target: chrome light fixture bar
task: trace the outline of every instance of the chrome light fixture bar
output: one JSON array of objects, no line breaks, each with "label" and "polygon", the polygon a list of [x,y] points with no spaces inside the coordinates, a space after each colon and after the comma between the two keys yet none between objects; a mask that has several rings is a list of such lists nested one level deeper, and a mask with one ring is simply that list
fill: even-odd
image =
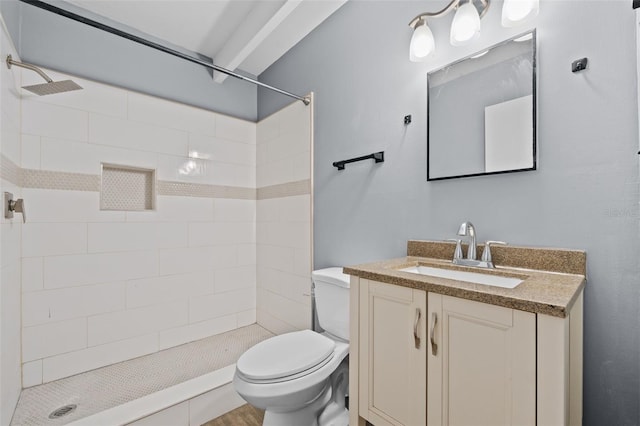
[{"label": "chrome light fixture bar", "polygon": [[[432,31],[427,24],[427,19],[443,17],[453,10],[456,11],[451,25],[450,36],[450,45],[459,46],[467,44],[480,36],[480,20],[486,15],[492,0],[452,0],[449,4],[439,11],[422,13],[411,20],[409,26],[414,29],[410,45],[410,61],[419,62],[424,60],[435,51],[435,42]],[[504,0],[502,12],[502,25],[506,27],[512,27],[525,22],[537,15],[539,8],[539,0]]]}]

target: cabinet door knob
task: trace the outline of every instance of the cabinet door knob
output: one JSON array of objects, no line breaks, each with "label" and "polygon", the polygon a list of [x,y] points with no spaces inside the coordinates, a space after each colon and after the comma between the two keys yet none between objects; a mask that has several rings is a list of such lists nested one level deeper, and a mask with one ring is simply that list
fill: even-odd
[{"label": "cabinet door knob", "polygon": [[413,332],[415,348],[418,349],[420,348],[420,340],[418,329],[419,321],[421,317],[421,312],[419,308],[416,308],[416,312],[415,316]]},{"label": "cabinet door knob", "polygon": [[437,313],[434,312],[432,315],[432,323],[430,333],[430,340],[432,348],[432,355],[435,356],[437,355],[437,351],[438,347],[437,343],[435,341],[435,329],[437,322]]}]

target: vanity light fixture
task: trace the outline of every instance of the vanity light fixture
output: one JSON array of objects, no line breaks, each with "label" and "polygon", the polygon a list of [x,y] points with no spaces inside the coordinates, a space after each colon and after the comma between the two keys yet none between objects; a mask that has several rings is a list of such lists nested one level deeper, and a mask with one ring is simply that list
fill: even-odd
[{"label": "vanity light fixture", "polygon": [[433,35],[426,23],[426,19],[420,18],[415,25],[415,29],[412,36],[410,46],[410,60],[414,62],[419,62],[435,50],[435,43]]},{"label": "vanity light fixture", "polygon": [[[450,43],[454,46],[464,45],[477,38],[480,34],[480,15],[478,10],[473,4],[472,0],[459,6],[451,24],[450,37]],[[489,3],[487,2],[483,12],[485,12],[488,8]]]},{"label": "vanity light fixture", "polygon": [[536,16],[539,10],[539,0],[505,0],[502,9],[502,18],[501,22],[504,27],[514,27]]},{"label": "vanity light fixture", "polygon": [[[432,32],[427,23],[427,19],[444,16],[453,10],[456,10],[451,26],[450,35],[450,43],[454,46],[461,46],[469,43],[478,37],[480,33],[480,21],[489,9],[491,0],[452,0],[449,4],[439,11],[435,12],[425,12],[415,17],[408,25],[414,29],[410,44],[410,61],[419,62],[425,60],[435,49],[435,41]],[[539,0],[504,0],[502,11],[502,25],[506,27],[512,27],[520,24],[536,16],[539,9]]]}]

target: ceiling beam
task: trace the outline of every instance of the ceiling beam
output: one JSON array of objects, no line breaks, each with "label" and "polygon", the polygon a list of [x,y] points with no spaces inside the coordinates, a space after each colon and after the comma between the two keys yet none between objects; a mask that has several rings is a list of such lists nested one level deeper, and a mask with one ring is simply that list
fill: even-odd
[{"label": "ceiling beam", "polygon": [[[237,69],[260,45],[302,2],[302,0],[287,0],[260,26],[256,26],[256,21],[264,20],[265,12],[270,13],[262,8],[256,8],[250,15],[245,23],[233,34],[219,53],[215,56],[214,61],[218,66],[233,70]],[[214,73],[214,80],[221,84],[228,76],[222,73]],[[269,6],[271,2],[260,2],[261,5]]]}]

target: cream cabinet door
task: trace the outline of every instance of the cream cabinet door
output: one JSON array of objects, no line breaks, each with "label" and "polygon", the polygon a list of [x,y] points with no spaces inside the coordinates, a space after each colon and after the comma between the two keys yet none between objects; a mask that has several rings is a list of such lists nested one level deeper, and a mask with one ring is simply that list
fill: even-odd
[{"label": "cream cabinet door", "polygon": [[536,319],[535,314],[448,296],[428,293],[428,319],[430,338],[428,350],[428,425],[472,425],[476,426],[523,425],[535,425],[536,419]]},{"label": "cream cabinet door", "polygon": [[426,292],[399,286],[365,280],[361,280],[360,294],[359,357],[359,399],[360,415],[377,426],[390,425],[424,425],[426,421],[426,298]]}]

